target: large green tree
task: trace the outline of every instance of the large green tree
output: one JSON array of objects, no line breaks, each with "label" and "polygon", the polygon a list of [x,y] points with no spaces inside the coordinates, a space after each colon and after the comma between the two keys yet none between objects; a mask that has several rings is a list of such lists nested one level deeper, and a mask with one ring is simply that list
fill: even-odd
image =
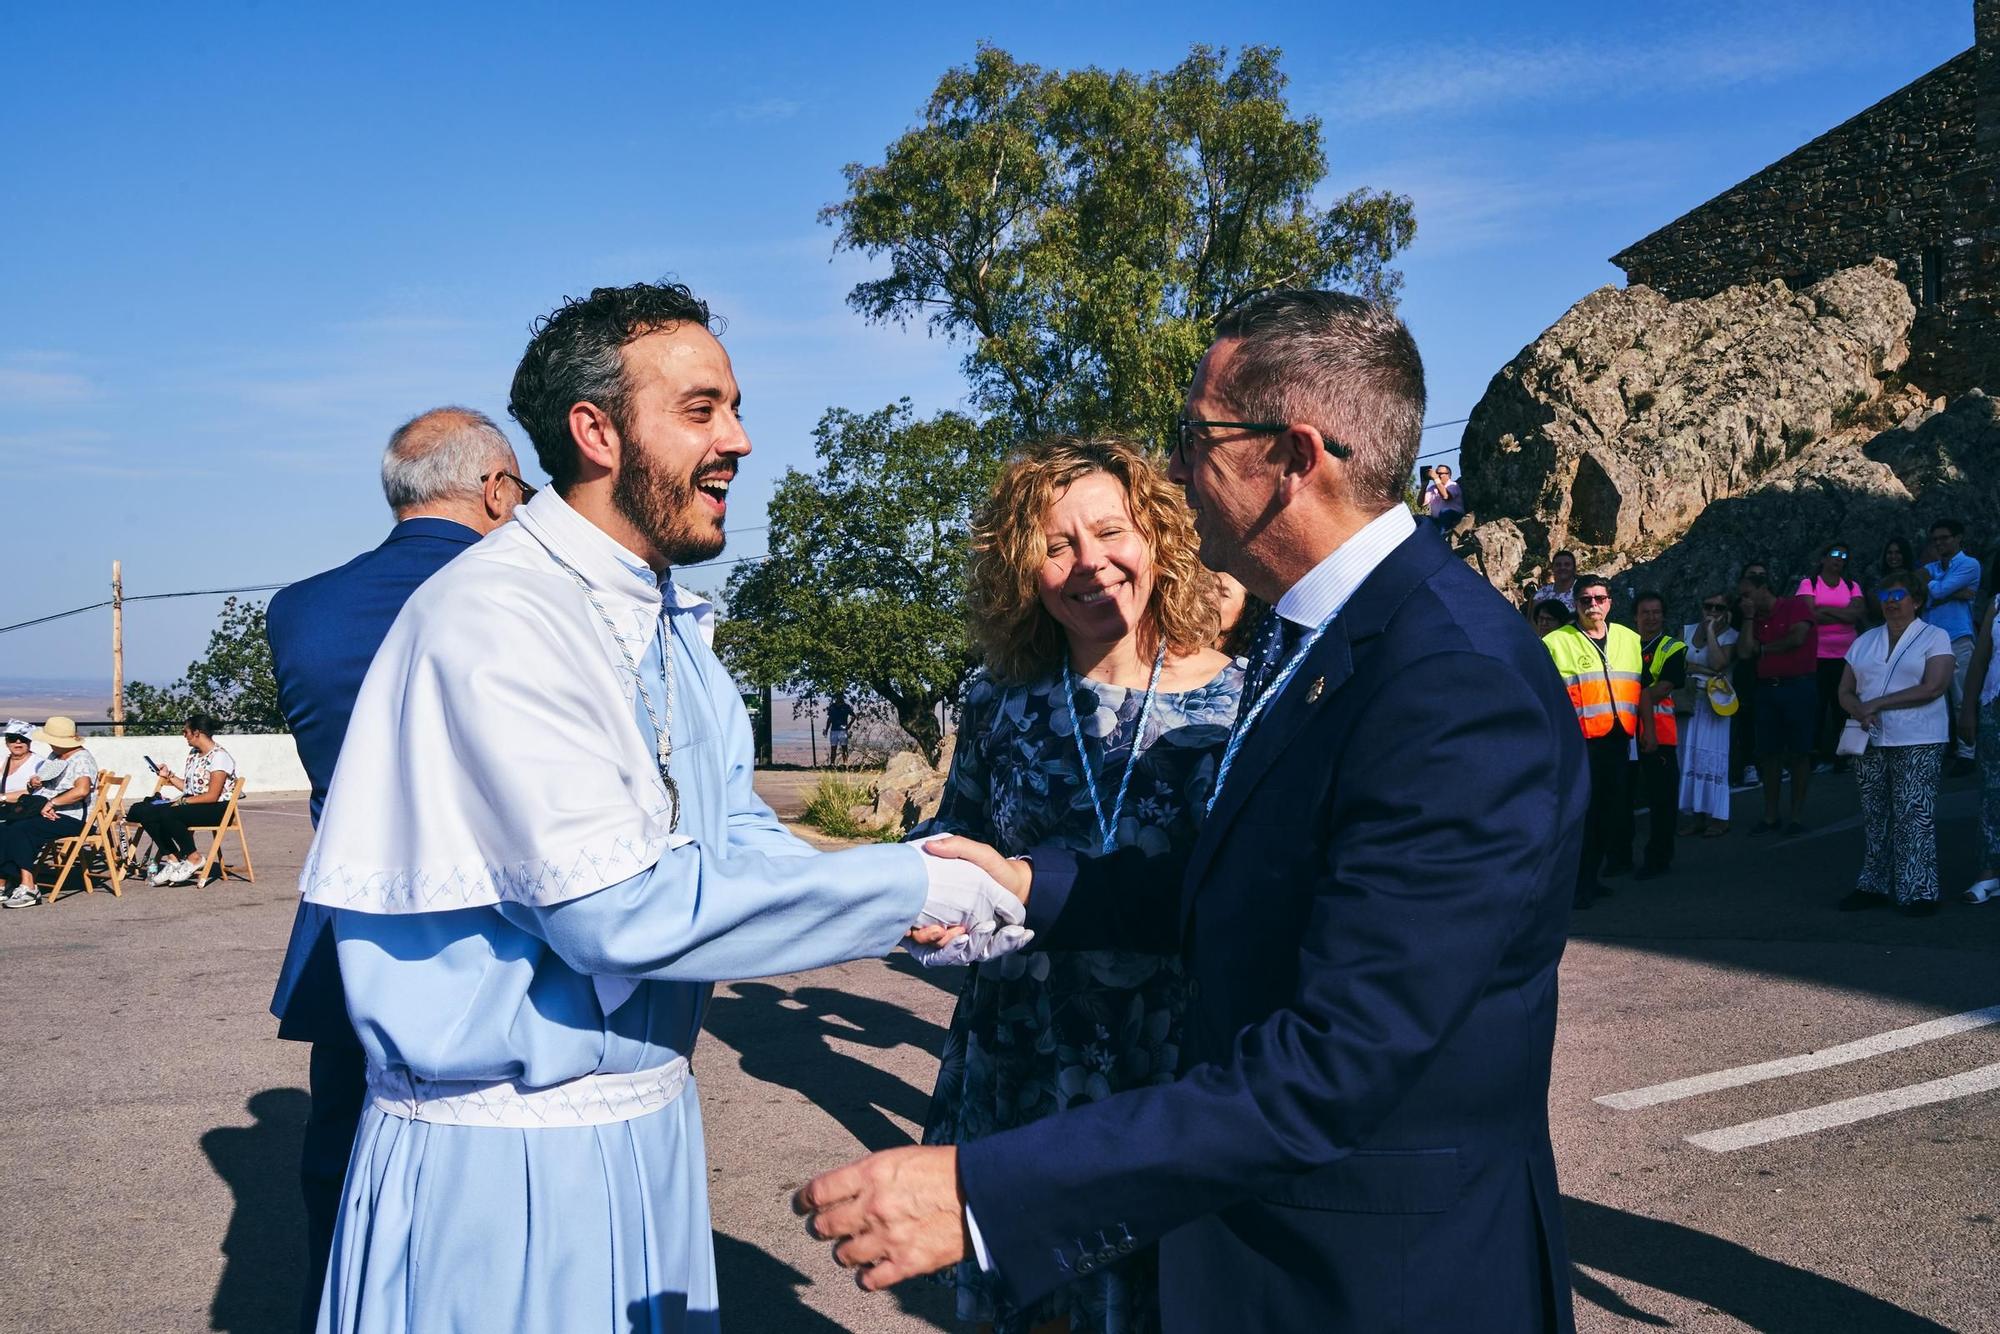
[{"label": "large green tree", "polygon": [[935,763],[941,738],[937,705],[956,700],[974,664],[965,632],[963,573],[973,498],[987,492],[1000,451],[995,437],[958,412],[919,420],[907,400],[870,413],[830,409],[815,428],[816,469],[809,473],[788,468],[769,506],[769,558],[732,574],[725,596],[729,617],[718,630],[717,649],[739,679],[801,693],[854,696],[860,688],[886,704],[896,721]]},{"label": "large green tree", "polygon": [[167,686],[155,686],[134,680],[125,688],[126,720],[134,726],[178,728],[193,711],[209,712],[236,732],[286,731],[278,705],[277,688],[265,626],[265,605],[259,602],[244,603],[231,596],[224,603],[204,657],[190,663],[183,678]]},{"label": "large green tree", "polygon": [[1165,438],[1217,314],[1248,292],[1279,286],[1341,287],[1391,298],[1401,279],[1389,262],[1415,235],[1409,198],[1362,188],[1321,204],[1328,163],[1319,119],[1290,113],[1276,48],[1249,46],[1230,65],[1227,52],[1197,45],[1178,66],[1162,73],[1043,70],[990,46],[940,80],[918,124],[889,145],[882,163],[846,167],[847,196],[821,213],[839,232],[837,245],[888,261],[888,273],[854,287],[849,303],[872,322],[926,320],[934,331],[972,344],[964,364],[976,405],[1018,435],[1122,429]]}]

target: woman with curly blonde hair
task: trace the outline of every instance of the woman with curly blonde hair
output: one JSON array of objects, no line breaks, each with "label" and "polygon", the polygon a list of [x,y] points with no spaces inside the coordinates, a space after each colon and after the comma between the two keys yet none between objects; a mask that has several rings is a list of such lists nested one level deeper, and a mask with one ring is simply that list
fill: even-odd
[{"label": "woman with curly blonde hair", "polygon": [[[1059,438],[1028,446],[1008,462],[975,525],[968,606],[986,670],[970,689],[939,815],[922,832],[964,834],[1013,855],[1051,844],[1094,853],[1135,846],[1150,852],[1191,850],[1242,690],[1243,669],[1209,645],[1219,631],[1213,578],[1197,559],[1197,540],[1183,494],[1137,446],[1121,440]],[[930,1144],[962,1143],[1134,1087],[1174,1080],[1185,998],[1177,962],[1159,956],[1093,951],[1014,954],[970,969],[952,1020],[924,1140]],[[1156,1256],[1149,1248],[1083,1278],[1025,1310],[1010,1308],[974,1264],[957,1267],[958,1314],[1009,1334],[1059,1329],[1074,1334],[1128,1334],[1159,1329]]]}]

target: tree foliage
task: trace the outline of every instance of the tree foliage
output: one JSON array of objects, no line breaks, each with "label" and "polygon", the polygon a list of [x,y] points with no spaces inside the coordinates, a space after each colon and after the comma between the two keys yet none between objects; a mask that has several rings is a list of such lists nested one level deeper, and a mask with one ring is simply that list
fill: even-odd
[{"label": "tree foliage", "polygon": [[163,687],[132,680],[125,688],[127,724],[179,727],[193,711],[209,712],[237,732],[284,732],[266,627],[263,602],[242,603],[230,596],[224,603],[204,657],[190,663],[183,678]]},{"label": "tree foliage", "polygon": [[1329,171],[1319,120],[1290,114],[1276,48],[1248,46],[1230,67],[1227,52],[1196,45],[1182,63],[1165,73],[1042,70],[991,46],[941,78],[919,124],[890,145],[881,164],[847,166],[848,195],[820,215],[840,232],[837,246],[888,259],[889,273],[854,287],[849,304],[873,322],[926,320],[934,331],[972,344],[964,365],[977,406],[1018,436],[1121,429],[1165,439],[1217,314],[1248,292],[1280,286],[1343,287],[1390,299],[1401,281],[1388,262],[1414,238],[1414,213],[1408,197],[1359,188],[1323,207],[1313,197]]},{"label": "tree foliage", "polygon": [[828,410],[815,429],[816,470],[787,469],[769,506],[769,559],[737,569],[724,595],[730,615],[717,632],[717,648],[735,675],[751,683],[823,695],[854,695],[858,685],[885,702],[897,722],[935,762],[941,738],[936,706],[956,700],[975,663],[966,634],[963,583],[972,500],[988,491],[1000,451],[995,439],[962,414],[948,412],[920,421],[907,399],[872,413]]}]

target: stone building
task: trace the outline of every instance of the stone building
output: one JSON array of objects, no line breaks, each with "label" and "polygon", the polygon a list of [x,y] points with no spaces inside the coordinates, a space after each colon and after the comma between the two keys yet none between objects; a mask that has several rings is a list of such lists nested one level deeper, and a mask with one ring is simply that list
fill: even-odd
[{"label": "stone building", "polygon": [[1612,257],[1631,283],[1649,286],[1676,300],[1713,295],[1727,287],[1782,279],[1794,290],[1879,256],[1892,260],[1917,309],[1908,376],[1931,392],[1957,393],[1977,385],[2000,388],[2000,0],[1974,0],[1974,46],[1861,113]]}]

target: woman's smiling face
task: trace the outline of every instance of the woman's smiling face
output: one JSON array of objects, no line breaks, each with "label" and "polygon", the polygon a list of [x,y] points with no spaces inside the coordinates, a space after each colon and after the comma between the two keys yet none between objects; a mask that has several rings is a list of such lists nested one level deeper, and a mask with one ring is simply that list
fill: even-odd
[{"label": "woman's smiling face", "polygon": [[1098,471],[1079,478],[1054,497],[1041,525],[1047,554],[1036,579],[1041,603],[1074,643],[1115,643],[1136,631],[1153,596],[1153,568],[1150,547],[1133,522],[1126,490],[1115,476]]}]

